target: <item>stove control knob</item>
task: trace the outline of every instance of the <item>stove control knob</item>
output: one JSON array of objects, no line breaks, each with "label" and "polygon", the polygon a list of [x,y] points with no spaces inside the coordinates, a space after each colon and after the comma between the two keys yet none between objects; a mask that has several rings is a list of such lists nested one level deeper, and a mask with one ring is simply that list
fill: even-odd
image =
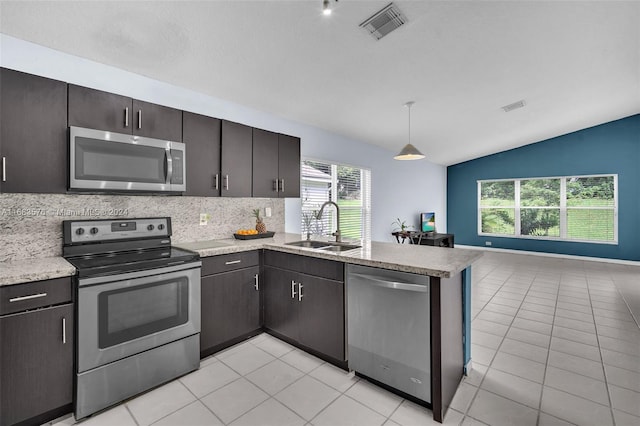
[{"label": "stove control knob", "polygon": [[154,226],[153,224],[149,224],[147,227],[148,232],[149,231],[153,231],[154,230]]},{"label": "stove control knob", "polygon": [[79,228],[77,229],[76,229],[75,233],[78,235],[83,235],[85,231],[83,228]]},{"label": "stove control knob", "polygon": [[165,225],[163,224],[159,224],[158,226],[158,230],[163,230],[165,227]]},{"label": "stove control knob", "polygon": [[99,230],[97,227],[94,227],[90,229],[90,233],[95,235],[96,234],[100,231]]}]

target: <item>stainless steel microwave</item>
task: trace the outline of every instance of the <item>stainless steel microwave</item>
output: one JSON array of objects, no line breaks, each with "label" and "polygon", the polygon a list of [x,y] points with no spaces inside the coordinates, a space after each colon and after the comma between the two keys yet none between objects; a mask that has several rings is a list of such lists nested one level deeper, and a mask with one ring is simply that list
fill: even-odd
[{"label": "stainless steel microwave", "polygon": [[185,164],[185,144],[182,143],[70,126],[70,170],[69,189],[104,191],[141,191],[164,192],[182,192],[186,190]]}]

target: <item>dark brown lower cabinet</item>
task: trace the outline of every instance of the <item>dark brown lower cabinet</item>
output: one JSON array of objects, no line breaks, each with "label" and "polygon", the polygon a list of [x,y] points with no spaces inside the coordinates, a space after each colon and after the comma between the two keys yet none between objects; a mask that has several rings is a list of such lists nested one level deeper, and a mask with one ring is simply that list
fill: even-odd
[{"label": "dark brown lower cabinet", "polygon": [[[294,343],[298,343],[305,349],[310,349],[319,354],[339,362],[345,361],[344,316],[344,282],[267,265],[264,266],[264,328],[289,339]],[[280,253],[274,256],[265,255],[266,261],[274,261],[274,263],[291,260],[290,256],[299,256]],[[327,265],[326,271],[332,271],[333,261],[325,261]]]},{"label": "dark brown lower cabinet", "polygon": [[344,331],[344,283],[305,274],[300,274],[298,280],[298,291],[302,293],[302,297],[299,302],[298,311],[299,340],[301,344],[338,360],[345,360]]},{"label": "dark brown lower cabinet", "polygon": [[64,305],[9,315],[0,318],[0,425],[5,426],[17,424],[40,424],[72,411],[73,365],[73,303]]},{"label": "dark brown lower cabinet", "polygon": [[265,266],[264,269],[263,298],[264,310],[264,327],[280,334],[293,340],[298,340],[298,303],[296,289],[294,288],[296,279],[299,274],[291,271]]},{"label": "dark brown lower cabinet", "polygon": [[261,328],[260,311],[260,270],[259,266],[250,267],[202,277],[201,284],[201,332],[200,337],[202,358],[234,344],[252,334],[258,334]]}]

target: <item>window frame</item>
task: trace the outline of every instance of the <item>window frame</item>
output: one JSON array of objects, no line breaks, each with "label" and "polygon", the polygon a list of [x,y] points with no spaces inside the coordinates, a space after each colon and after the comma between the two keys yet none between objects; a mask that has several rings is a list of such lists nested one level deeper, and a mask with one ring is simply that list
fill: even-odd
[{"label": "window frame", "polygon": [[[501,179],[489,179],[477,180],[477,236],[490,237],[526,239],[598,244],[618,245],[618,174],[585,174],[583,175],[528,177]],[[521,210],[529,208],[538,209],[559,209],[555,206],[540,207],[532,206],[521,206],[520,181],[535,180],[548,180],[551,179],[560,179],[560,206],[559,231],[560,237],[548,236],[521,235]],[[613,240],[592,240],[567,238],[568,225],[567,220],[567,209],[588,210],[613,210],[613,230],[614,236]],[[585,207],[567,207],[566,186],[568,180],[575,178],[593,178],[595,177],[613,177],[614,191],[614,205],[610,207],[601,206]],[[501,208],[514,208],[514,234],[487,233],[482,231],[482,210]],[[482,183],[495,182],[504,182],[507,181],[514,182],[514,206],[482,206]]]},{"label": "window frame", "polygon": [[[372,237],[372,214],[371,209],[372,187],[372,170],[368,167],[312,157],[302,157],[300,161],[301,167],[301,201],[300,205],[301,221],[301,232],[305,234],[304,220],[302,216],[305,212],[304,207],[304,189],[303,166],[305,162],[312,162],[321,163],[330,167],[332,172],[332,182],[337,182],[337,168],[342,166],[361,170],[360,171],[361,186],[368,185],[367,189],[362,191],[362,206],[360,210],[362,217],[362,223],[360,231],[361,236],[361,240],[370,241]],[[333,207],[325,211],[324,217],[330,217],[329,224],[335,223],[336,217],[336,211]],[[335,231],[335,229],[324,229],[324,234],[312,234],[314,235],[329,236],[331,239],[330,233]],[[337,191],[332,191],[332,196],[330,200],[338,203],[338,196]],[[351,238],[343,234],[344,238],[351,239]],[[333,174],[335,170],[335,177]]]}]

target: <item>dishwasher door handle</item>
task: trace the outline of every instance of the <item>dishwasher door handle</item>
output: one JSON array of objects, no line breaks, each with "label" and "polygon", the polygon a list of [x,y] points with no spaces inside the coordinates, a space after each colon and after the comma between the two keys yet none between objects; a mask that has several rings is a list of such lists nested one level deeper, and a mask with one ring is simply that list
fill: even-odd
[{"label": "dishwasher door handle", "polygon": [[397,290],[402,290],[418,292],[428,292],[428,285],[408,283],[406,282],[390,281],[382,279],[378,277],[372,275],[355,273],[352,273],[347,276],[351,277],[355,277],[367,281],[371,284],[381,287]]}]

